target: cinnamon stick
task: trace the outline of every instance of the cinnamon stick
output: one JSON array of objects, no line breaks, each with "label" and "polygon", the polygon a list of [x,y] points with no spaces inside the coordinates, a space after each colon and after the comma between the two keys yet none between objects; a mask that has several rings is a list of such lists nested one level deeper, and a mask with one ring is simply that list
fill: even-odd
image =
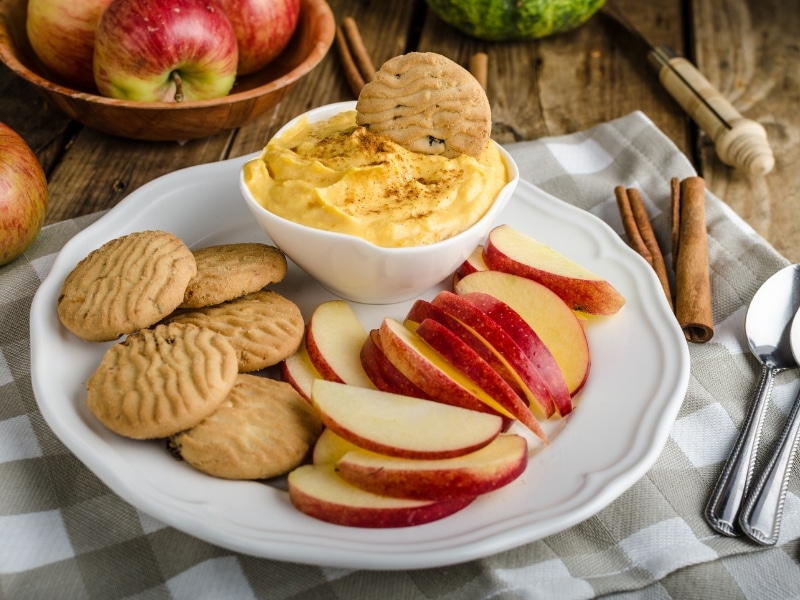
[{"label": "cinnamon stick", "polygon": [[679,216],[677,245],[677,253],[675,257],[676,301],[675,314],[687,340],[700,343],[708,342],[713,336],[713,318],[711,308],[711,295],[707,235],[705,219],[705,185],[702,177],[690,177],[680,181],[679,194]]},{"label": "cinnamon stick", "polygon": [[343,32],[348,42],[350,51],[361,75],[365,82],[371,82],[375,75],[375,67],[364,44],[355,19],[351,17],[345,17],[342,21],[342,26]]},{"label": "cinnamon stick", "polygon": [[672,266],[674,270],[677,264],[678,244],[680,225],[680,180],[676,176],[670,179],[671,195],[671,216],[672,250]]},{"label": "cinnamon stick", "polygon": [[365,84],[371,81],[375,75],[374,65],[365,47],[356,22],[352,17],[345,17],[337,28],[335,38],[336,46],[345,77],[354,94],[357,98]]},{"label": "cinnamon stick", "polygon": [[484,52],[476,52],[470,57],[469,64],[469,71],[481,85],[484,90],[487,90],[488,76],[488,55]]},{"label": "cinnamon stick", "polygon": [[634,188],[627,189],[622,185],[615,187],[614,191],[625,231],[628,238],[629,245],[648,262],[653,269],[661,285],[670,308],[673,309],[673,305],[666,265],[656,237],[639,192]]}]

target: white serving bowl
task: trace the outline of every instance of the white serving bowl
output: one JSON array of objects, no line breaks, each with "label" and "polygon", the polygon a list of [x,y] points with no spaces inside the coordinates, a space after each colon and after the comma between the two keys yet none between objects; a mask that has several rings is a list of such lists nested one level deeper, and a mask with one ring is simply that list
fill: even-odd
[{"label": "white serving bowl", "polygon": [[[395,248],[380,247],[355,236],[327,231],[299,224],[278,216],[264,208],[252,195],[240,171],[240,188],[248,206],[257,221],[271,239],[290,259],[332,293],[345,299],[368,304],[388,304],[413,299],[450,276],[475,248],[482,243],[500,213],[512,196],[519,179],[519,171],[513,159],[503,148],[499,147],[510,180],[501,190],[491,207],[480,220],[464,231],[447,239],[427,245]],[[327,120],[340,112],[355,109],[355,102],[341,102],[313,109],[293,119],[276,133],[275,138],[290,128],[302,117],[312,122]]]}]

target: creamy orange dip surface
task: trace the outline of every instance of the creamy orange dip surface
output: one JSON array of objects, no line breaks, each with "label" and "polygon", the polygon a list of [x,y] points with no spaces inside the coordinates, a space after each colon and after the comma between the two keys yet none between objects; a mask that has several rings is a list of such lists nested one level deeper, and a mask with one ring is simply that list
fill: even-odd
[{"label": "creamy orange dip surface", "polygon": [[384,136],[373,134],[355,123],[356,111],[346,111],[327,121],[310,124],[304,120],[278,138],[270,141],[260,157],[248,162],[244,168],[245,182],[256,200],[268,210],[286,219],[312,227],[358,236],[380,246],[391,247],[423,245],[446,239],[468,228],[483,216],[508,180],[505,165],[496,145],[491,140],[478,160],[465,154],[452,159],[408,151]]}]

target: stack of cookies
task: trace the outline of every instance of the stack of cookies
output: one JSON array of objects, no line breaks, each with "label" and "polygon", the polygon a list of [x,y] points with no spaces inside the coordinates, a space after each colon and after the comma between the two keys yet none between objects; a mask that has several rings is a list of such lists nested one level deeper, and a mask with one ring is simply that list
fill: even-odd
[{"label": "stack of cookies", "polygon": [[110,431],[134,439],[168,438],[171,451],[204,473],[230,479],[264,479],[284,474],[302,462],[322,428],[317,412],[288,384],[250,373],[276,364],[296,351],[302,339],[305,323],[297,305],[276,292],[263,288],[284,278],[287,266],[285,255],[275,247],[257,243],[219,245],[192,251],[177,237],[165,231],[134,232],[108,242],[84,258],[66,278],[58,300],[58,318],[70,332],[88,342],[105,342],[125,338],[108,349],[88,384],[88,408]]}]

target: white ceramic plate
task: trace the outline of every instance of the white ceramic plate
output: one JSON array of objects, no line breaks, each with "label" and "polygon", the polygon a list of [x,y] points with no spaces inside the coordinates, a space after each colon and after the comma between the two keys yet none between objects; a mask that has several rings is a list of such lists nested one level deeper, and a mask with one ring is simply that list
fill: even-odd
[{"label": "white ceramic plate", "polygon": [[[137,508],[171,526],[219,546],[261,557],[336,567],[391,570],[436,567],[491,555],[557,533],[595,514],[628,489],[656,461],[685,394],[689,373],[688,348],[650,268],[604,222],[523,182],[499,220],[515,225],[609,279],[628,299],[619,314],[587,325],[592,364],[588,383],[579,395],[579,404],[548,448],[532,457],[525,473],[509,486],[482,497],[462,511],[440,521],[416,527],[374,530],[336,526],[307,517],[291,507],[286,491],[258,482],[234,482],[211,478],[168,456],[164,443],[127,440],[106,430],[85,408],[86,382],[110,344],[83,343],[60,326],[56,312],[57,296],[66,274],[87,254],[108,240],[133,231],[162,228],[180,236],[192,247],[235,241],[268,241],[247,210],[238,188],[239,167],[251,156],[180,170],[143,186],[66,244],[34,298],[31,310],[31,369],[34,391],[44,418],[65,445],[116,493]],[[332,296],[292,264],[278,290],[297,302],[307,318],[316,305]],[[375,327],[384,316],[404,317],[411,301],[393,306],[352,305],[366,327]],[[424,295],[431,298],[439,287]]]}]

